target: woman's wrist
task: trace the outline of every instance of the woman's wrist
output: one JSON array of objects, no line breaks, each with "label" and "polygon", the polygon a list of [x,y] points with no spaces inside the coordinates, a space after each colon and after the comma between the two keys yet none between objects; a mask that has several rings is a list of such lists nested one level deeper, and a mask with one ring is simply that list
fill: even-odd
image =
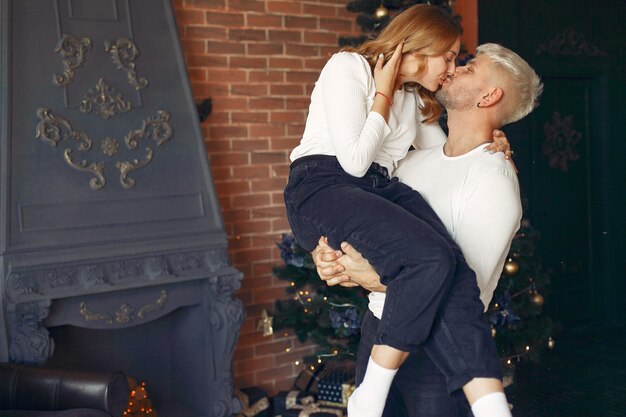
[{"label": "woman's wrist", "polygon": [[390,95],[384,93],[380,91],[376,91],[375,96],[381,95],[379,96],[383,97],[386,100],[390,107],[393,105],[393,100]]}]

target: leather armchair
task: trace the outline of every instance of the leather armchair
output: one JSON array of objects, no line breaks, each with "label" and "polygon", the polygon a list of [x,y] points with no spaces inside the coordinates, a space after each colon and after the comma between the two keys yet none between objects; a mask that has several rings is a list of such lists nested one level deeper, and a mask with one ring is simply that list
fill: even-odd
[{"label": "leather armchair", "polygon": [[127,403],[129,395],[129,389],[126,377],[122,372],[110,373],[91,373],[52,369],[36,368],[10,364],[0,364],[0,417],[121,417]]}]

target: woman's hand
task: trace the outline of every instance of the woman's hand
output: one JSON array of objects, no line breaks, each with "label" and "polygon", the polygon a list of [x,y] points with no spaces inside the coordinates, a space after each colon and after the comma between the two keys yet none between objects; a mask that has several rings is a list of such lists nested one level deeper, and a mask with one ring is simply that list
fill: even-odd
[{"label": "woman's hand", "polygon": [[485,150],[491,153],[502,152],[505,154],[505,159],[510,159],[514,153],[511,149],[510,144],[505,134],[501,130],[497,129],[493,131],[493,141],[490,145],[485,148]]},{"label": "woman's hand", "polygon": [[339,285],[347,287],[354,287],[359,285],[350,281],[350,277],[343,273],[346,269],[337,261],[344,255],[340,250],[335,250],[328,245],[327,237],[320,237],[317,246],[312,253],[313,260],[316,265],[316,269],[321,279],[329,286]]},{"label": "woman's hand", "polygon": [[392,98],[396,88],[398,71],[400,67],[400,63],[402,59],[402,50],[403,44],[401,43],[396,48],[390,59],[386,62],[383,54],[380,54],[374,68],[374,79],[376,87],[376,91],[380,92],[388,97]]}]

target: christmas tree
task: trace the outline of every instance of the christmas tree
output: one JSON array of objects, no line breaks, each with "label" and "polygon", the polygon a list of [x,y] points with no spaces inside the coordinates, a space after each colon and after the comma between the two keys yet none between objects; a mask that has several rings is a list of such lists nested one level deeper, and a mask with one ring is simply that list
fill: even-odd
[{"label": "christmas tree", "polygon": [[[364,0],[350,1],[346,6],[348,11],[358,13],[356,21],[364,34],[357,37],[340,37],[339,42],[340,46],[356,46],[367,40],[375,38],[378,34],[396,14],[409,7],[416,4],[425,3],[435,5],[442,8],[452,15],[451,0]],[[453,18],[460,22],[460,16],[454,14]]]}]

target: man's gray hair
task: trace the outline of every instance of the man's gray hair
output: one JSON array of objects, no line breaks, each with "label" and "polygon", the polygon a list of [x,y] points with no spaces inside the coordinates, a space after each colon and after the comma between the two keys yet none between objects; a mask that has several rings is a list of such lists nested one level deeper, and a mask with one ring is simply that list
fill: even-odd
[{"label": "man's gray hair", "polygon": [[492,62],[502,70],[501,73],[506,74],[509,82],[514,91],[508,102],[506,113],[503,116],[502,125],[520,120],[532,111],[538,105],[538,98],[542,92],[543,86],[538,76],[535,72],[524,59],[514,52],[500,45],[492,43],[486,43],[477,47],[477,56],[483,54],[489,57]]}]

